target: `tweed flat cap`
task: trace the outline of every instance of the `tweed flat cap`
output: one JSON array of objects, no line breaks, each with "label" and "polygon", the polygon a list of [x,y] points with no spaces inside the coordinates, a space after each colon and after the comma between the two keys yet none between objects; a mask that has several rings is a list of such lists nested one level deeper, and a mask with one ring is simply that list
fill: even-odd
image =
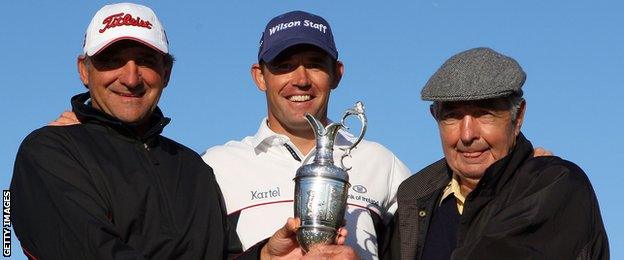
[{"label": "tweed flat cap", "polygon": [[455,55],[448,59],[434,74],[428,81],[421,92],[421,99],[431,101],[465,101],[487,99],[508,96],[515,93],[521,95],[523,94],[521,88],[525,81],[526,75],[518,63],[512,58],[503,55],[489,48],[485,48],[481,47],[468,50]]}]

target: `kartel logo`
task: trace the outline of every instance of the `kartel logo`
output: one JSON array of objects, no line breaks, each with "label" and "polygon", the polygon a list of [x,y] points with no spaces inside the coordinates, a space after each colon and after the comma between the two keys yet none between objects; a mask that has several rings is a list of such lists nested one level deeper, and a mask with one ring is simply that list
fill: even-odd
[{"label": "kartel logo", "polygon": [[280,187],[274,187],[276,188],[271,188],[264,190],[260,190],[250,191],[251,195],[251,200],[264,199],[271,198],[280,197],[281,195]]},{"label": "kartel logo", "polygon": [[365,186],[361,185],[355,185],[352,187],[353,191],[354,191],[358,193],[365,193],[367,192],[367,188]]}]

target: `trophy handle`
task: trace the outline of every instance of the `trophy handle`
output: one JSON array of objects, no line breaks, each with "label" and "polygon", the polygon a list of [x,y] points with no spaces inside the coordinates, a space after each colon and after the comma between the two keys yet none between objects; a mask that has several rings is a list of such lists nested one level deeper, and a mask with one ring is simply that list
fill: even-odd
[{"label": "trophy handle", "polygon": [[354,148],[360,143],[363,138],[367,128],[367,120],[363,103],[361,101],[357,101],[353,107],[346,110],[341,120],[341,124],[347,129],[350,129],[345,123],[345,119],[350,116],[355,115],[359,118],[362,125],[360,133],[356,141],[352,145],[347,148],[339,148],[345,152],[342,156],[340,161],[341,167],[347,171],[353,167],[346,167],[344,164],[344,157],[350,157],[350,151]]}]

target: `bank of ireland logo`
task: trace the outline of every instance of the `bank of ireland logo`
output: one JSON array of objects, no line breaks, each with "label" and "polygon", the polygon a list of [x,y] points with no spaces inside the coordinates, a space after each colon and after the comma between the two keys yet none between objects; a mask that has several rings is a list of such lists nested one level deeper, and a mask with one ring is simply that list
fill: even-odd
[{"label": "bank of ireland logo", "polygon": [[358,193],[365,193],[367,192],[367,188],[365,186],[361,185],[354,185],[352,188],[352,190]]}]

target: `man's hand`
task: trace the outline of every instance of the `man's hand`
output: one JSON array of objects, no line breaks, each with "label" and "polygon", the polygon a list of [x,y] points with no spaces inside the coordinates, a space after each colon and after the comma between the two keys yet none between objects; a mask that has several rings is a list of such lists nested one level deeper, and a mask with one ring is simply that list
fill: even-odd
[{"label": "man's hand", "polygon": [[345,228],[339,228],[336,240],[337,245],[317,245],[311,248],[309,252],[304,255],[304,251],[300,248],[296,238],[296,232],[300,225],[300,219],[289,218],[286,224],[273,235],[265,246],[261,249],[261,259],[311,259],[328,258],[351,259],[358,259],[357,255],[353,249],[347,246],[344,246],[348,232]]},{"label": "man's hand", "polygon": [[80,124],[80,121],[79,121],[74,113],[70,111],[65,111],[60,115],[61,116],[54,121],[53,121],[48,124],[50,126],[65,126],[77,124]]},{"label": "man's hand", "polygon": [[300,219],[288,218],[287,223],[277,231],[274,234],[269,240],[267,244],[261,249],[261,259],[298,259],[303,256],[303,252],[300,248],[296,238],[296,231],[300,224]]},{"label": "man's hand", "polygon": [[534,150],[534,157],[545,156],[552,156],[553,154],[552,152],[541,147],[536,147]]}]

